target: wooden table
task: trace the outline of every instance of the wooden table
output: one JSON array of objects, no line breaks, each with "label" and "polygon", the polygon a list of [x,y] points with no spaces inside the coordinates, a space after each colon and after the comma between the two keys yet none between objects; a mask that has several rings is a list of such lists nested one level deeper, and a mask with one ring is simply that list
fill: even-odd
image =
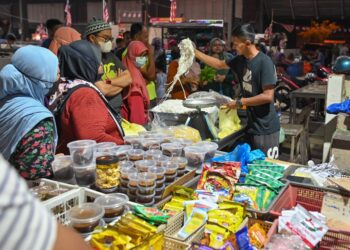
[{"label": "wooden table", "polygon": [[326,98],[327,89],[327,85],[315,83],[312,83],[301,88],[293,91],[290,94],[291,105],[290,112],[290,123],[294,124],[296,119],[297,99],[300,98],[312,98],[316,100],[315,113],[315,118],[318,118],[318,114],[320,110],[320,108],[319,101]]}]

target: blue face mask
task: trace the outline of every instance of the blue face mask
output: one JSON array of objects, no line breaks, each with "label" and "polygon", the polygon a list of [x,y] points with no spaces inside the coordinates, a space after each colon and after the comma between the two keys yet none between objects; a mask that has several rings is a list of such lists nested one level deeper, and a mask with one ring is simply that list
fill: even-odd
[{"label": "blue face mask", "polygon": [[136,57],[136,65],[138,68],[142,68],[147,62],[147,58],[146,56],[142,56],[140,57]]}]

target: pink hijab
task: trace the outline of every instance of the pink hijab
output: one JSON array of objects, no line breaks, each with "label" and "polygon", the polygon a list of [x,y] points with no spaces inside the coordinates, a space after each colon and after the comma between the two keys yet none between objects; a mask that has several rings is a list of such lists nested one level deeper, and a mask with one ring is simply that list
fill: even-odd
[{"label": "pink hijab", "polygon": [[136,67],[136,57],[143,55],[141,54],[148,51],[148,49],[142,42],[138,41],[132,41],[129,45],[127,49],[128,50],[127,54],[123,59],[123,63],[129,71],[131,73],[132,79],[132,83],[129,88],[129,90],[126,96],[124,97],[126,98],[133,92],[139,93],[143,98],[146,105],[146,107],[148,107],[150,102],[145,80],[142,75],[140,69]]},{"label": "pink hijab", "polygon": [[63,45],[67,45],[75,41],[80,40],[81,40],[81,34],[77,31],[74,29],[70,27],[59,27],[61,28],[57,29],[54,35],[54,37],[49,47],[49,51],[50,50],[55,54],[57,55],[58,51],[59,48]]}]

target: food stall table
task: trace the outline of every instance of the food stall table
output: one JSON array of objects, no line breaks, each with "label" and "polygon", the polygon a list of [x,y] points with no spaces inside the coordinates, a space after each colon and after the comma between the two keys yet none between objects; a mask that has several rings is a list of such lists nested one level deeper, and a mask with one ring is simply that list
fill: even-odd
[{"label": "food stall table", "polygon": [[297,99],[300,98],[313,98],[316,100],[315,113],[315,118],[318,118],[318,116],[320,109],[321,108],[319,104],[321,100],[326,98],[327,86],[328,85],[322,85],[317,83],[313,83],[296,90],[291,92],[290,95],[291,104],[290,113],[290,123],[294,124],[296,120]]}]

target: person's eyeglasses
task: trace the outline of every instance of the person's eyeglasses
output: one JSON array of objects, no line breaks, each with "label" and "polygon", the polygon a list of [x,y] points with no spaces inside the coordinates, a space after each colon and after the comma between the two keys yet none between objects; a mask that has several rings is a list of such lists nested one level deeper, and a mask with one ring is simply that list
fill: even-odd
[{"label": "person's eyeglasses", "polygon": [[113,42],[114,38],[112,37],[96,36],[101,38],[105,41],[103,42],[108,42],[109,41]]}]

